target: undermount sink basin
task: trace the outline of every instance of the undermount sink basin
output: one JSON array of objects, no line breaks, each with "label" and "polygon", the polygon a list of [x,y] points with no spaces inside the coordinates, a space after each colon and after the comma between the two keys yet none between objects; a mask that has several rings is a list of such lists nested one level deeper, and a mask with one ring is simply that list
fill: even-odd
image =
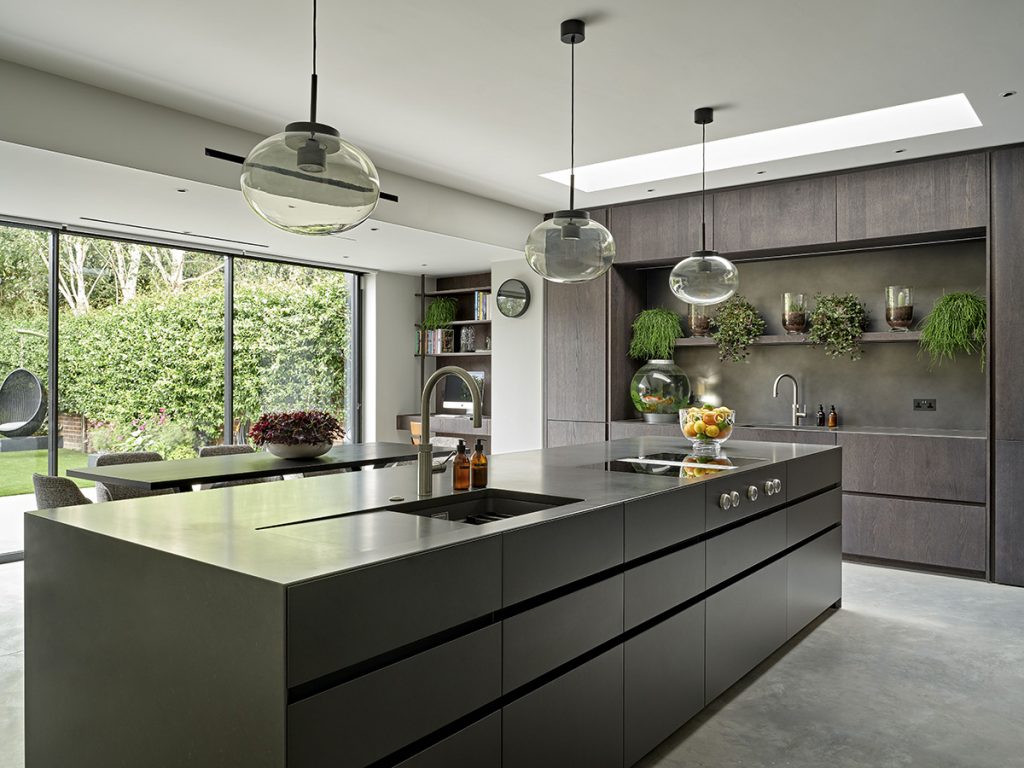
[{"label": "undermount sink basin", "polygon": [[390,511],[477,525],[503,520],[537,511],[544,510],[579,502],[580,499],[533,494],[499,489],[483,489],[451,496],[432,498],[386,507]]}]

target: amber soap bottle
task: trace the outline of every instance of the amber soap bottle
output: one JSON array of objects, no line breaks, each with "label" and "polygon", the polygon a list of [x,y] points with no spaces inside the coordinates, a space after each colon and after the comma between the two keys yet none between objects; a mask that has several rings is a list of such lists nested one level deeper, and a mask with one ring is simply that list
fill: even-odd
[{"label": "amber soap bottle", "polygon": [[457,449],[457,453],[453,462],[453,490],[458,491],[470,490],[470,460],[466,453],[466,446],[464,441],[460,440]]},{"label": "amber soap bottle", "polygon": [[834,405],[830,406],[830,411],[828,415],[828,428],[833,429],[838,428],[838,415],[835,409]]},{"label": "amber soap bottle", "polygon": [[474,452],[470,460],[471,472],[471,483],[473,488],[485,488],[487,485],[487,459],[483,452],[482,439],[478,438],[476,442]]}]

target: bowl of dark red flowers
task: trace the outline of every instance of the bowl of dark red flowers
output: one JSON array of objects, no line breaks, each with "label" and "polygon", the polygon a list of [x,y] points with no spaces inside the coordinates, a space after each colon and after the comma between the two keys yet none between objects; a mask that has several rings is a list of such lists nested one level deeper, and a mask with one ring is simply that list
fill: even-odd
[{"label": "bowl of dark red flowers", "polygon": [[265,446],[268,451],[279,458],[290,459],[311,458],[325,454],[330,450],[335,439],[344,437],[344,431],[337,419],[325,411],[313,411],[277,412],[263,414],[249,430],[249,437],[256,446]]}]

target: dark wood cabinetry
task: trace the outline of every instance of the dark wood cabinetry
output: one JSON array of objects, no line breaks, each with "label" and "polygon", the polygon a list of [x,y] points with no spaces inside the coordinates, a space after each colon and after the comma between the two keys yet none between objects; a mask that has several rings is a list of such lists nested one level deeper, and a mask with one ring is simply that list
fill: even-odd
[{"label": "dark wood cabinetry", "polygon": [[[658,199],[615,207],[610,210],[610,228],[616,243],[616,264],[626,264],[641,262],[647,264],[677,262],[701,246],[701,202],[699,194],[687,196]],[[706,206],[707,248],[715,248],[714,209],[712,196],[707,195]]]},{"label": "dark wood cabinetry", "polygon": [[700,602],[656,625],[642,634],[626,642],[624,648],[624,764],[630,767],[704,707],[704,603]]},{"label": "dark wood cabinetry", "polygon": [[775,249],[832,243],[836,242],[836,177],[826,176],[735,189],[715,193],[714,243],[717,250],[724,253]]},{"label": "dark wood cabinetry", "polygon": [[987,199],[988,179],[985,154],[978,153],[896,165],[838,175],[837,180],[837,234],[839,242],[952,231],[985,227],[988,223]]},{"label": "dark wood cabinetry", "polygon": [[1024,486],[1024,441],[995,440],[994,446],[993,474],[995,479],[994,502],[994,579],[999,583],[1024,586]]},{"label": "dark wood cabinetry", "polygon": [[546,424],[546,447],[550,448],[584,444],[604,440],[606,435],[606,426],[604,422],[581,421],[568,421],[548,420]]}]

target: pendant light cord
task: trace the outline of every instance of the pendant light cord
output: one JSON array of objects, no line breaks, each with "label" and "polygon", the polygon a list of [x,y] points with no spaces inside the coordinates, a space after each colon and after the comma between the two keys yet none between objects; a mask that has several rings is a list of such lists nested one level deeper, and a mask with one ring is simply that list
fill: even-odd
[{"label": "pendant light cord", "polygon": [[701,225],[702,231],[701,250],[706,251],[705,201],[706,185],[706,123],[702,123],[702,186],[701,209]]},{"label": "pendant light cord", "polygon": [[317,103],[317,0],[313,0],[312,17],[312,63],[310,120],[311,126],[310,133],[311,137],[314,136],[314,127],[316,123]]},{"label": "pendant light cord", "polygon": [[570,192],[569,207],[570,211],[575,210],[574,200],[575,184],[575,157],[574,153],[575,129],[575,39],[571,44],[571,93],[570,100],[571,108],[570,131]]}]

